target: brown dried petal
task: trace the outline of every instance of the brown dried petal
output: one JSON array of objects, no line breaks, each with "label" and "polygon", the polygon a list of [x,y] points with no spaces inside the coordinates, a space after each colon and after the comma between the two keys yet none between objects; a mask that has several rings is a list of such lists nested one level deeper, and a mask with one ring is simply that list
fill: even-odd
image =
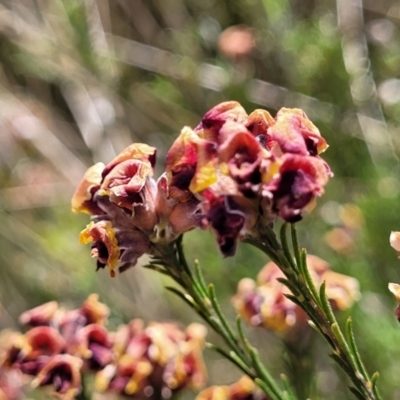
[{"label": "brown dried petal", "polygon": [[104,164],[100,162],[94,165],[87,170],[82,180],[79,184],[73,195],[71,202],[72,212],[81,212],[86,213],[92,215],[102,214],[101,210],[93,199],[94,195],[99,188],[102,180],[102,173],[104,169]]},{"label": "brown dried petal", "polygon": [[123,162],[129,160],[136,160],[147,163],[146,162],[150,163],[151,167],[154,167],[156,159],[156,148],[153,147],[146,144],[138,143],[134,143],[127,147],[108,164],[105,167],[102,174],[103,178],[107,176],[114,167]]},{"label": "brown dried petal", "polygon": [[19,318],[19,322],[23,325],[36,326],[45,325],[49,325],[56,312],[58,308],[58,303],[54,301],[50,301],[21,314]]}]

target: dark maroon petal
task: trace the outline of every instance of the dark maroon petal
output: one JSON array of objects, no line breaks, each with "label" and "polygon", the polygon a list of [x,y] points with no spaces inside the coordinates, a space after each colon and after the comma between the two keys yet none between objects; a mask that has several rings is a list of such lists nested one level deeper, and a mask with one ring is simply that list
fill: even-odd
[{"label": "dark maroon petal", "polygon": [[210,201],[210,208],[206,214],[206,218],[217,235],[217,241],[221,251],[226,256],[231,256],[235,254],[239,234],[244,226],[245,222],[245,214],[235,203],[233,199],[229,196],[220,196]]}]

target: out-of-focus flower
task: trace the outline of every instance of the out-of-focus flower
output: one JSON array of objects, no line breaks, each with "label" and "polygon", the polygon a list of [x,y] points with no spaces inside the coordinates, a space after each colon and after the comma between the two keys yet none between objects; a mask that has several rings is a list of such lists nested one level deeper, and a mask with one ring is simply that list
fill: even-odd
[{"label": "out-of-focus flower", "polygon": [[21,314],[19,318],[19,322],[23,325],[35,327],[35,326],[39,326],[48,325],[53,318],[58,308],[58,303],[54,301],[50,301]]},{"label": "out-of-focus flower", "polygon": [[355,251],[355,243],[358,236],[362,229],[364,222],[364,218],[361,210],[356,204],[350,203],[341,205],[335,209],[333,206],[329,212],[329,202],[326,210],[328,214],[333,215],[337,225],[328,231],[324,236],[325,242],[334,250],[342,254],[347,254]]},{"label": "out-of-focus flower", "polygon": [[[288,299],[285,295],[290,293],[289,289],[276,279],[285,277],[276,264],[270,262],[259,273],[256,282],[248,277],[239,282],[237,294],[233,297],[232,301],[237,311],[245,321],[254,326],[261,326],[285,334],[294,328],[299,328],[306,325],[306,315],[298,306]],[[337,310],[345,310],[351,307],[355,301],[359,300],[360,296],[358,281],[354,278],[334,272],[330,268],[328,263],[316,256],[307,255],[307,265],[311,276],[317,288],[325,281],[326,287],[326,294],[333,308]]]},{"label": "out-of-focus flower", "polygon": [[8,349],[3,361],[3,365],[16,368],[28,375],[35,375],[44,367],[51,357],[62,352],[65,347],[65,340],[54,328],[47,326],[38,326],[31,329],[24,335],[20,334],[16,336],[13,342]]},{"label": "out-of-focus flower", "polygon": [[14,341],[20,337],[19,333],[12,331],[4,330],[0,332],[0,400],[20,400],[25,399],[24,392],[26,380],[20,370],[10,368],[7,364],[6,360],[9,355],[9,348],[16,342]]},{"label": "out-of-focus flower", "polygon": [[112,362],[114,358],[112,350],[112,341],[108,331],[104,326],[97,324],[90,324],[79,330],[76,335],[77,348],[76,353],[84,360],[87,365],[87,369],[94,371],[100,370]]},{"label": "out-of-focus flower", "polygon": [[395,311],[395,315],[398,321],[400,322],[400,285],[395,283],[389,283],[388,287],[390,292],[394,295],[398,303],[399,303]]},{"label": "out-of-focus flower", "polygon": [[[143,321],[135,320],[128,324],[120,326],[117,332],[109,332],[105,326],[109,312],[108,307],[98,301],[98,296],[94,294],[86,299],[80,308],[73,310],[54,309],[54,303],[47,303],[23,314],[22,321],[35,326],[23,334],[14,332],[0,338],[0,400],[17,400],[20,391],[16,391],[9,377],[20,383],[20,377],[33,376],[32,386],[51,386],[58,397],[67,400],[75,398],[81,391],[81,376],[89,372],[96,372],[96,386],[103,392],[121,394],[140,399],[153,396],[167,398],[179,391],[189,387],[197,390],[204,386],[206,375],[202,354],[207,329],[202,325],[194,323],[183,330],[173,323],[161,323],[153,322],[144,327]],[[46,312],[42,322],[36,317],[41,308]]]},{"label": "out-of-focus flower", "polygon": [[56,393],[61,398],[66,400],[73,399],[81,390],[81,368],[83,363],[81,359],[67,354],[58,354],[51,358],[48,363],[44,366],[33,381],[32,383],[33,387],[49,385],[52,385]]},{"label": "out-of-focus flower", "polygon": [[400,258],[400,232],[392,231],[390,235],[390,244],[393,249],[398,253],[398,254]]},{"label": "out-of-focus flower", "polygon": [[26,375],[35,376],[34,385],[39,386],[52,384],[61,397],[66,399],[73,398],[78,393],[80,385],[80,377],[82,369],[96,371],[102,368],[114,359],[112,348],[113,344],[110,335],[104,326],[109,313],[108,307],[98,301],[98,295],[90,295],[79,309],[68,311],[59,308],[56,302],[46,303],[22,314],[20,318],[21,323],[32,326],[25,334],[15,333],[0,352],[0,368],[21,372]]},{"label": "out-of-focus flower", "polygon": [[236,25],[228,28],[223,31],[220,35],[218,39],[218,46],[220,51],[227,56],[231,58],[240,58],[246,56],[251,52],[255,45],[255,40],[254,33],[252,29],[248,27],[240,25]]},{"label": "out-of-focus flower", "polygon": [[107,391],[114,392],[135,398],[149,397],[154,393],[160,393],[164,397],[168,397],[180,390],[189,387],[199,389],[205,383],[205,369],[201,355],[206,331],[204,327],[197,324],[191,324],[184,333],[174,324],[151,323],[145,329],[141,321],[135,320],[128,326],[121,326],[114,337],[115,347],[115,352],[118,356],[115,362],[96,374],[96,387],[103,392]]},{"label": "out-of-focus flower", "polygon": [[[237,294],[232,299],[233,304],[239,314],[245,321],[254,326],[261,326],[278,332],[283,333],[293,327],[297,323],[301,323],[305,318],[305,313],[284,295],[291,293],[288,289],[276,279],[284,276],[275,264],[268,264],[259,274],[257,285],[252,279],[246,278],[239,282]],[[260,279],[260,275],[265,275],[265,279],[261,284]]]},{"label": "out-of-focus flower", "polygon": [[24,382],[22,374],[15,370],[9,370],[5,369],[0,366],[0,400],[19,400],[25,398],[23,395],[23,390]]},{"label": "out-of-focus flower", "polygon": [[353,251],[354,247],[354,240],[351,234],[347,229],[340,227],[335,227],[330,230],[324,235],[324,239],[327,244],[334,250],[342,254],[347,254]]},{"label": "out-of-focus flower", "polygon": [[254,383],[248,376],[243,376],[240,380],[228,386],[213,386],[209,387],[202,391],[196,396],[195,400],[270,400]]}]

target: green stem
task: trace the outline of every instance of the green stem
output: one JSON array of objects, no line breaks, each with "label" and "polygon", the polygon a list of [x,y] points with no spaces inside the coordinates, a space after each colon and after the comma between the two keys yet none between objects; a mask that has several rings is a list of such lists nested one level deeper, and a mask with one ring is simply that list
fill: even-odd
[{"label": "green stem", "polygon": [[244,336],[241,327],[239,333],[239,338],[227,321],[221,309],[215,294],[215,290],[212,284],[207,288],[199,266],[197,261],[195,264],[195,270],[194,275],[190,269],[184,255],[181,238],[175,242],[174,250],[169,246],[164,248],[158,249],[157,259],[152,263],[153,269],[157,270],[154,265],[158,259],[164,266],[162,272],[167,271],[172,279],[179,284],[187,293],[181,291],[170,287],[168,289],[176,294],[201,316],[222,339],[229,350],[226,350],[208,343],[208,347],[213,349],[229,360],[255,381],[258,386],[262,389],[271,400],[285,400],[289,397],[287,391],[282,391],[272,378],[260,359],[257,352],[248,342]]}]

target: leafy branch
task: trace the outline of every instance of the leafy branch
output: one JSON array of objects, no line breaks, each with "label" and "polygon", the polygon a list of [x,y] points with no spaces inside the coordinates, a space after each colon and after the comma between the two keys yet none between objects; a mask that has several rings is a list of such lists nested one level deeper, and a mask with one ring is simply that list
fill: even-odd
[{"label": "leafy branch", "polygon": [[351,318],[347,320],[344,333],[340,327],[335,316],[325,290],[325,281],[318,291],[307,268],[306,250],[299,247],[295,225],[291,224],[291,239],[292,253],[287,236],[288,224],[284,223],[280,231],[280,244],[272,228],[267,227],[259,238],[248,238],[246,241],[264,252],[279,266],[286,278],[280,279],[293,293],[286,296],[304,310],[310,319],[309,324],[322,335],[331,347],[332,351],[331,358],[344,370],[354,385],[350,389],[358,399],[377,400],[381,399],[376,386],[378,374],[369,375],[361,359],[356,343]]},{"label": "leafy branch", "polygon": [[234,364],[243,372],[254,380],[256,384],[260,387],[271,400],[296,400],[285,377],[281,377],[285,388],[281,389],[262,362],[257,351],[250,343],[244,334],[241,319],[237,318],[236,327],[232,327],[224,315],[217,298],[215,288],[213,284],[206,285],[198,260],[194,262],[194,271],[191,270],[185,258],[182,243],[182,236],[172,245],[163,247],[157,246],[156,255],[150,263],[145,267],[169,276],[180,285],[183,290],[172,287],[166,288],[179,297],[204,319],[213,330],[223,339],[225,346],[224,348],[211,343],[206,344],[209,348],[217,352]]}]

